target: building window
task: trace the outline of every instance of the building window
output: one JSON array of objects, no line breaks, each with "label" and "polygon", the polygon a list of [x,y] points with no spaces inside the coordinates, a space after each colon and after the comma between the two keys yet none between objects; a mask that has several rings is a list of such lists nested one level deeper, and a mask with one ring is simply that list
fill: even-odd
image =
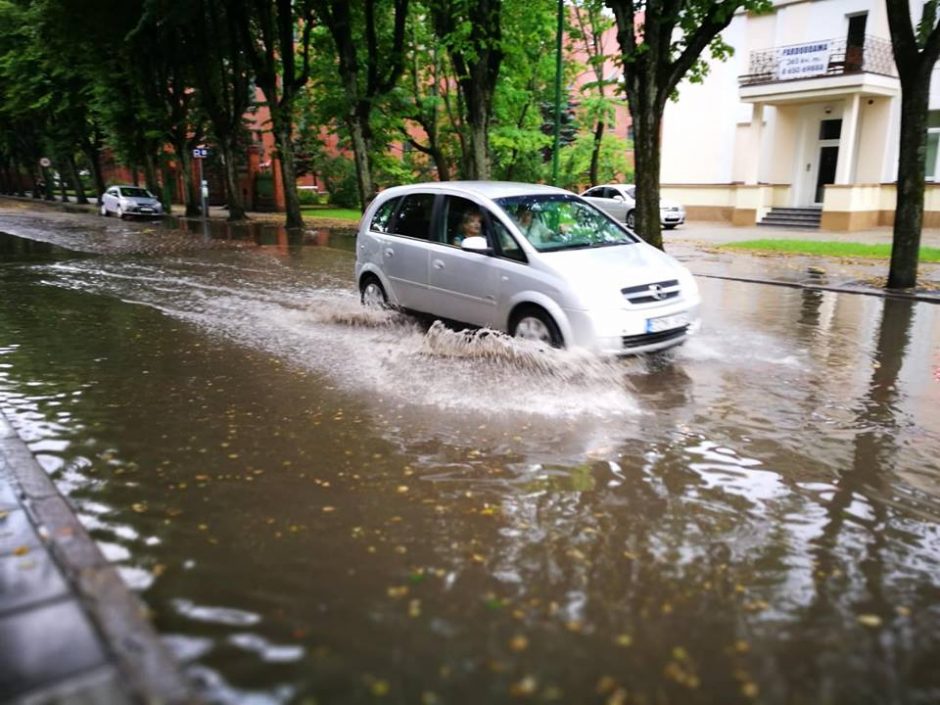
[{"label": "building window", "polygon": [[840,119],[827,119],[821,121],[819,139],[822,140],[839,140],[841,135],[842,120]]},{"label": "building window", "polygon": [[940,145],[940,109],[928,112],[927,150],[926,148],[925,171],[925,176],[928,181],[936,181],[939,173],[937,162]]}]

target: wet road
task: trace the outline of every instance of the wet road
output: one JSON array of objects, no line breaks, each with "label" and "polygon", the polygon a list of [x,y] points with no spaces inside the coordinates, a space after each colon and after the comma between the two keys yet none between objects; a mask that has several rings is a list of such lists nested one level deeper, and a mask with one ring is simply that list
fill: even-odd
[{"label": "wet road", "polygon": [[295,243],[274,232],[252,239],[220,239],[59,213],[42,219],[3,211],[0,230],[30,238],[0,237],[0,402],[109,556],[153,611],[156,626],[210,700],[221,702],[417,703],[542,702],[579,703],[927,703],[940,701],[940,311],[932,304],[704,279],[701,334],[671,354],[641,360],[601,361],[575,353],[532,354],[499,337],[475,338],[396,315],[363,313],[352,287],[352,239],[323,233]]}]

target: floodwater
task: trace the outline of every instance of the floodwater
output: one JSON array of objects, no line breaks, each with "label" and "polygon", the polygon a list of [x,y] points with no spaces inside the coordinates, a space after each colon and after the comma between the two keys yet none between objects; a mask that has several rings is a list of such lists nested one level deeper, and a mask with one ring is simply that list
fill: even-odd
[{"label": "floodwater", "polygon": [[940,308],[933,304],[700,278],[704,321],[698,336],[671,354],[609,362],[570,352],[532,352],[498,336],[476,336],[390,313],[364,313],[352,288],[353,240],[346,234],[227,238],[74,217],[39,220],[0,213],[0,229],[26,238],[0,236],[0,403],[105,551],[152,610],[155,625],[208,701],[224,703],[937,703],[940,697]]}]

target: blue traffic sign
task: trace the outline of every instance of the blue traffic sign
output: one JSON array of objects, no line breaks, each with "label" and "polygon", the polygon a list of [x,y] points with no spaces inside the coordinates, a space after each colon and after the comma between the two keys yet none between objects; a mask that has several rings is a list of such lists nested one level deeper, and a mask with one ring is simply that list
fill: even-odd
[{"label": "blue traffic sign", "polygon": [[208,148],[193,148],[193,158],[204,158],[208,156]]}]

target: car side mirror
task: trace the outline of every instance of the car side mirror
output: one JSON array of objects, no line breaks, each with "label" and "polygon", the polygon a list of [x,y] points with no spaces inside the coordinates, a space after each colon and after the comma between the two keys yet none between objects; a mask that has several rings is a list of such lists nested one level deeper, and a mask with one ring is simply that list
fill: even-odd
[{"label": "car side mirror", "polygon": [[464,238],[461,244],[461,249],[482,254],[489,254],[491,250],[485,237],[479,236],[473,236]]},{"label": "car side mirror", "polygon": [[623,196],[619,194],[616,194],[611,198],[615,201],[620,202],[624,202],[624,200],[625,200]]}]

